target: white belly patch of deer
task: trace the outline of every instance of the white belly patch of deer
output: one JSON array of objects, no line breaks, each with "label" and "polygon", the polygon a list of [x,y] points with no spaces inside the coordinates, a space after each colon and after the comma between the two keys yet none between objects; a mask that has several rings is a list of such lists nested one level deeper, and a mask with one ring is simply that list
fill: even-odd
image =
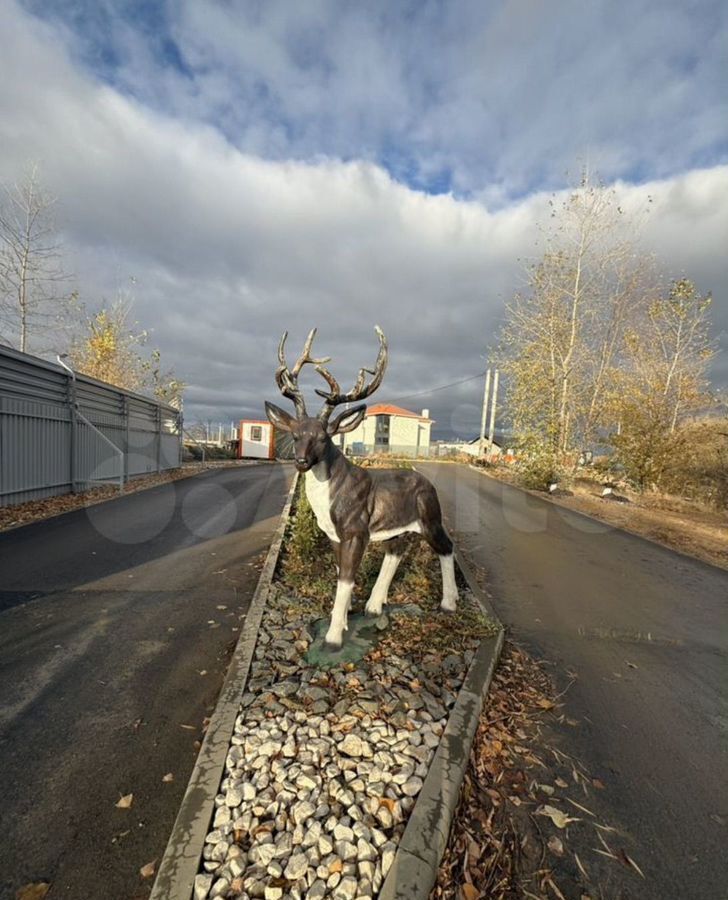
[{"label": "white belly patch of deer", "polygon": [[[337,563],[338,579],[330,625],[325,640],[328,646],[337,649],[342,646],[356,574],[369,541],[388,542],[382,566],[365,608],[367,614],[378,617],[381,613],[400,559],[396,537],[408,533],[419,533],[439,556],[442,574],[442,610],[455,611],[458,597],[455,575],[452,543],[443,526],[439,501],[434,486],[420,472],[404,469],[364,469],[351,463],[333,443],[332,436],[354,430],[366,415],[366,406],[361,404],[345,410],[329,421],[335,406],[365,399],[380,386],[387,364],[387,343],[383,331],[376,327],[380,348],[374,370],[360,369],[354,389],[343,394],[338,383],[324,365],[330,358],[315,359],[310,355],[316,328],[309,333],[302,354],[291,369],[285,361],[285,332],[279,345],[276,381],[282,394],[294,402],[296,414],[292,415],[270,403],[265,404],[268,419],[276,427],[291,434],[294,442],[296,467],[305,474],[306,494],[319,526],[331,541]],[[311,363],[328,384],[329,391],[317,390],[325,403],[316,417],[308,416],[298,379],[302,366]]]}]

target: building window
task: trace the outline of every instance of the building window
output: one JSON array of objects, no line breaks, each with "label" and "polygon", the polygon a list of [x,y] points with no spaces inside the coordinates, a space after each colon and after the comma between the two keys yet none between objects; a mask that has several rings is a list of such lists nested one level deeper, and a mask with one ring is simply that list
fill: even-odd
[{"label": "building window", "polygon": [[262,442],[262,426],[258,425],[253,425],[255,426],[251,426],[250,437],[251,441],[256,442]]},{"label": "building window", "polygon": [[376,417],[375,436],[375,444],[379,446],[388,446],[389,442],[390,420],[390,416],[380,415]]}]

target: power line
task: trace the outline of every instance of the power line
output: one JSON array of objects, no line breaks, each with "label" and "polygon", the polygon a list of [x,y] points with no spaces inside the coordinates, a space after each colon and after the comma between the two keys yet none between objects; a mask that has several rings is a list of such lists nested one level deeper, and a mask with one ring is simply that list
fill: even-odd
[{"label": "power line", "polygon": [[425,390],[402,396],[387,401],[385,402],[394,403],[420,396],[425,396],[457,386],[481,378],[485,375],[484,371],[451,383]]}]

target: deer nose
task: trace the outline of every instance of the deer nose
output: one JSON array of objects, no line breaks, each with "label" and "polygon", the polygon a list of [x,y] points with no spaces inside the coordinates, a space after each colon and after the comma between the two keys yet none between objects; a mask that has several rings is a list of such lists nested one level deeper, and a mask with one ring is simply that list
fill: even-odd
[{"label": "deer nose", "polygon": [[305,465],[307,462],[306,458],[300,457],[296,457],[296,463],[300,465]]}]

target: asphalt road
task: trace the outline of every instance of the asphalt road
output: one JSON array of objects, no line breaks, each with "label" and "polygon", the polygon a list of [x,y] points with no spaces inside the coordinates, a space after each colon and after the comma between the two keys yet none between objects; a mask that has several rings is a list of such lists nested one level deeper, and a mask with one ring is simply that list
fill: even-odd
[{"label": "asphalt road", "polygon": [[[14,898],[17,889],[28,882],[50,881],[53,900],[123,900],[147,896],[151,884],[140,879],[139,868],[162,855],[195,759],[204,719],[213,708],[238,631],[258,579],[257,565],[272,538],[292,475],[291,467],[265,465],[215,470],[0,534],[0,898]],[[116,801],[133,792],[132,809],[117,809]],[[172,772],[175,781],[164,784],[163,775]]]},{"label": "asphalt road", "polygon": [[428,464],[417,466],[436,484],[449,525],[468,557],[484,571],[495,609],[514,637],[538,657],[552,661],[558,685],[565,687],[576,677],[566,696],[566,712],[581,723],[575,728],[563,727],[570,752],[607,786],[588,802],[601,819],[621,828],[646,878],[632,877],[629,895],[643,900],[715,900],[728,897],[728,573],[530,495],[463,466]]}]

